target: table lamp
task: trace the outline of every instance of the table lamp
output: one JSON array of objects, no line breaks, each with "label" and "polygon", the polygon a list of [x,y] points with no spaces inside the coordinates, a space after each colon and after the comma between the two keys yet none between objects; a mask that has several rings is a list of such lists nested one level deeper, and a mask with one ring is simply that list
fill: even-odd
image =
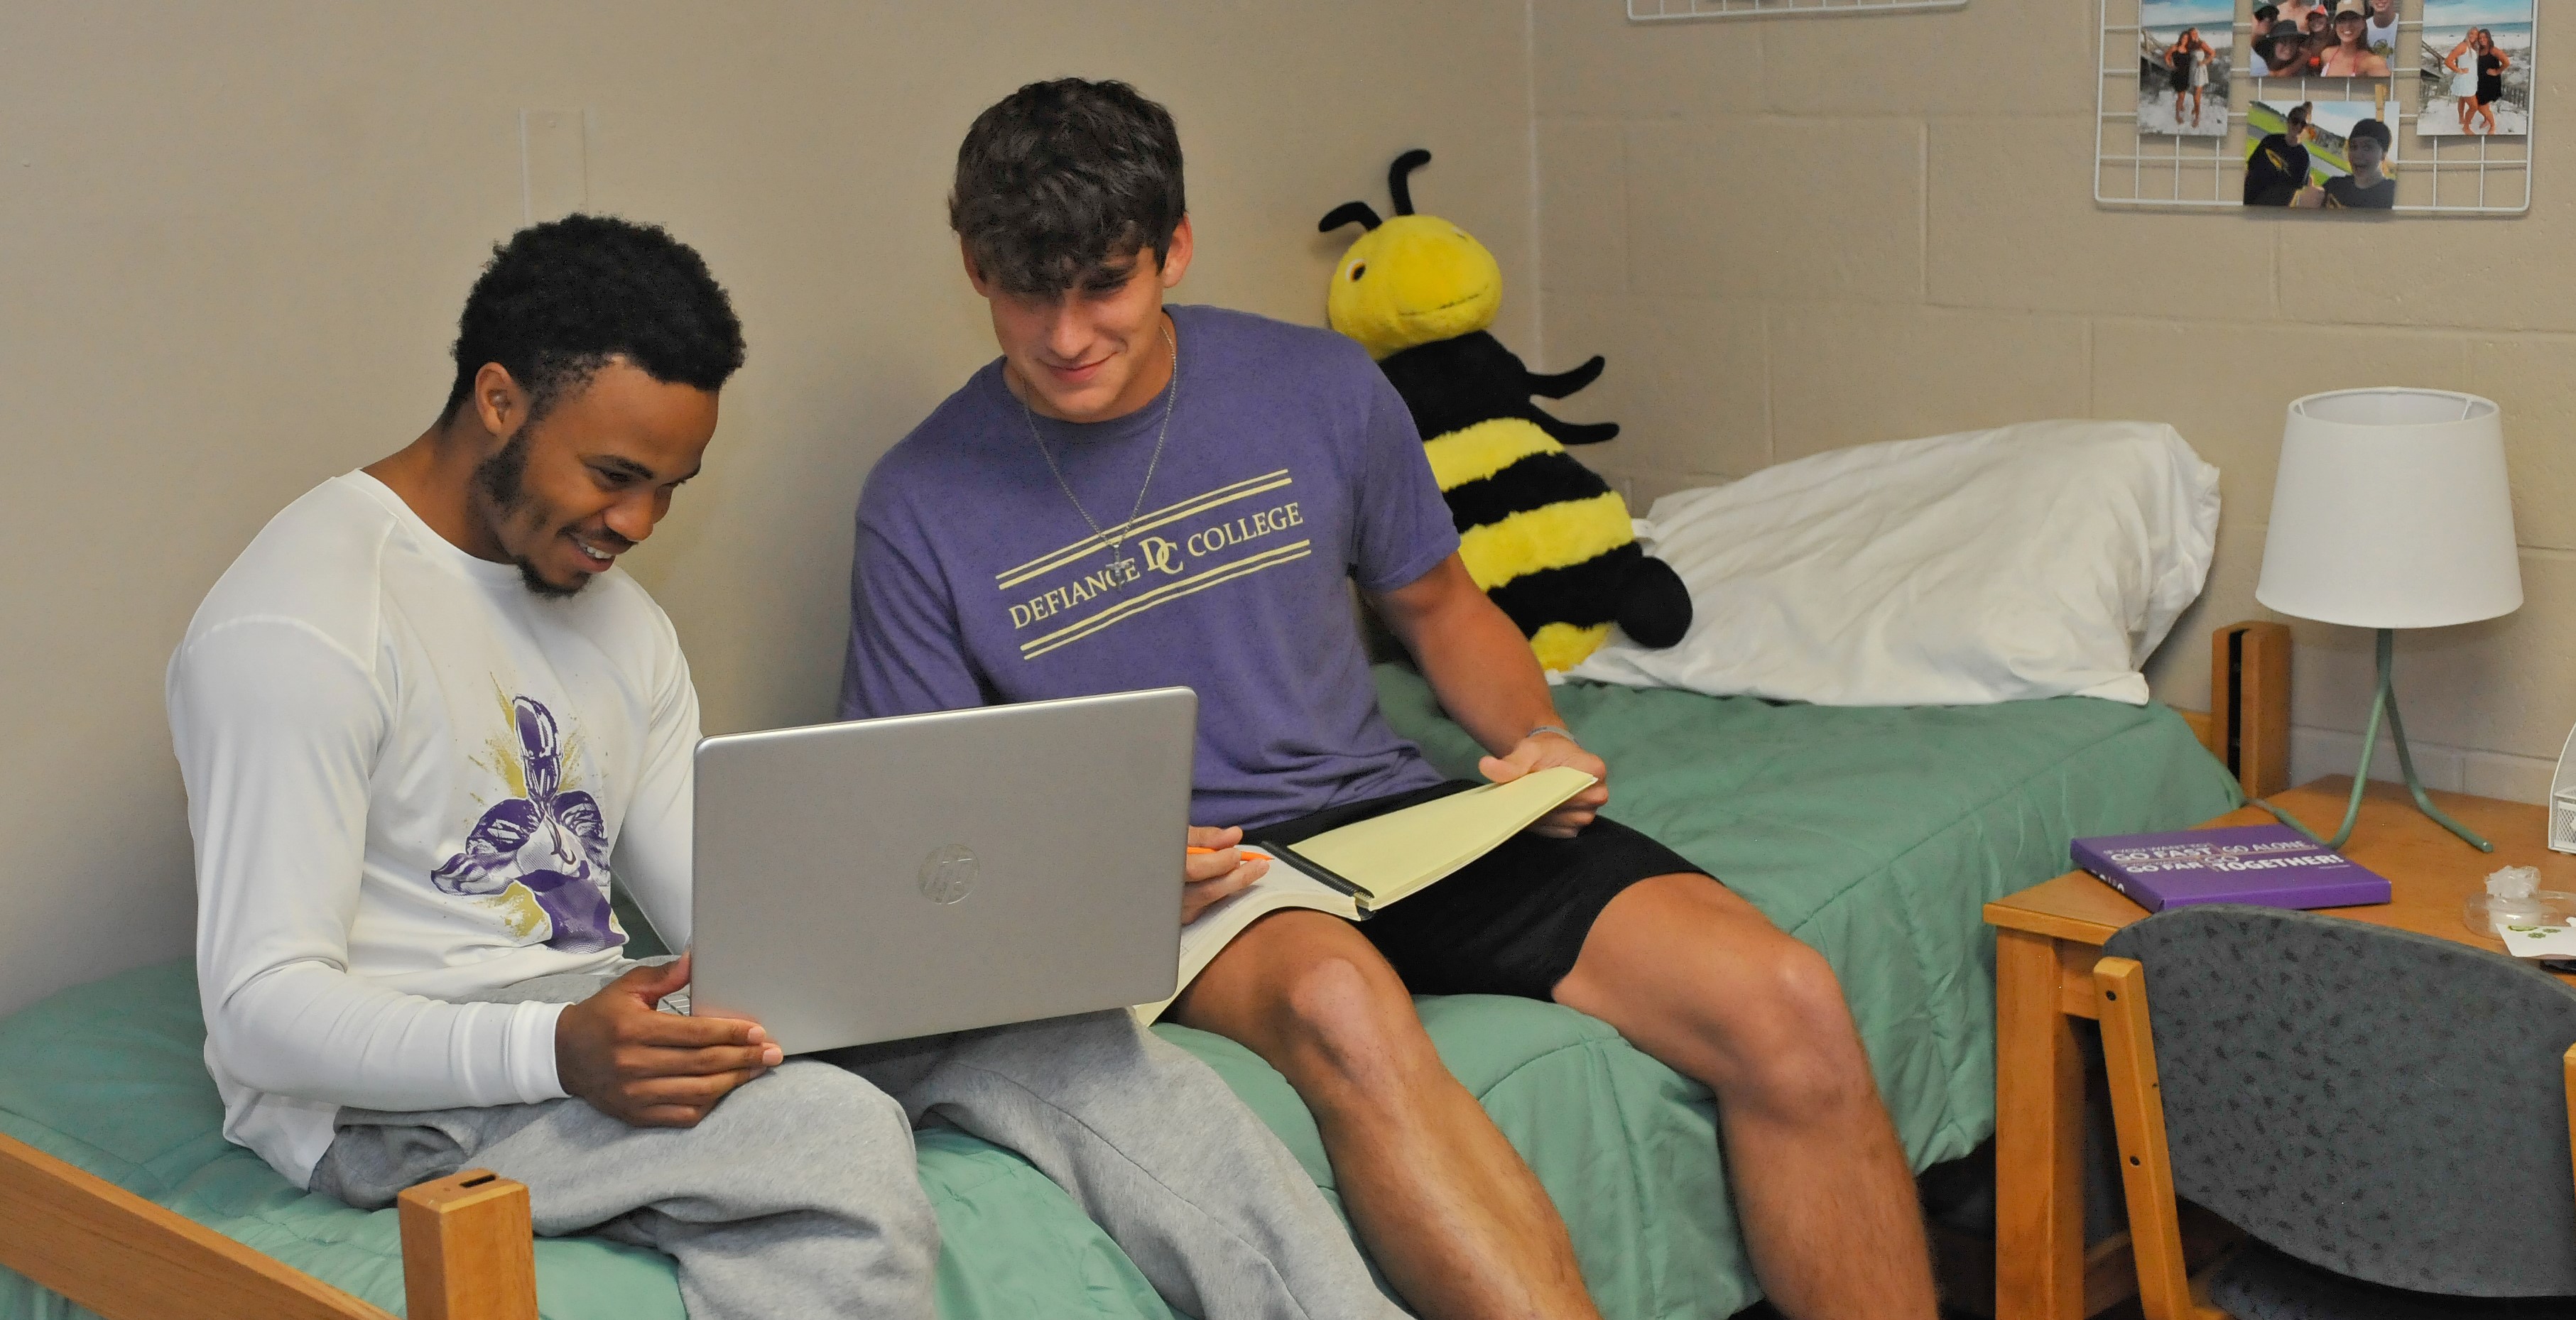
[{"label": "table lamp", "polygon": [[[2441,812],[2424,793],[2411,759],[2393,688],[2393,629],[2458,625],[2509,614],[2523,602],[2499,410],[2488,398],[2442,391],[2381,388],[2330,392],[2303,397],[2289,405],[2256,600],[2270,609],[2299,618],[2376,630],[2377,682],[2346,817],[2327,847],[2340,847],[2354,831],[2382,718],[2386,720],[2406,786],[2422,811],[2483,852],[2493,845]],[[2285,823],[2315,837],[2281,809],[2257,801]]]}]

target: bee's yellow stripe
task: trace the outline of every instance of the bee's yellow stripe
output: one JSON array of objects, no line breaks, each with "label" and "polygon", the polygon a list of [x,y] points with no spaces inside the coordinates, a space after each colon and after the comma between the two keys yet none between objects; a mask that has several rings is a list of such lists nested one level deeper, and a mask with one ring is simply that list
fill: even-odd
[{"label": "bee's yellow stripe", "polygon": [[1633,540],[1633,528],[1619,494],[1607,492],[1592,498],[1559,502],[1509,515],[1499,521],[1469,528],[1461,536],[1460,556],[1479,589],[1490,590],[1519,576],[1542,570],[1576,565]]},{"label": "bee's yellow stripe", "polygon": [[1521,418],[1496,418],[1432,438],[1424,444],[1439,488],[1446,492],[1464,483],[1488,477],[1531,453],[1561,452],[1563,447],[1533,423]]},{"label": "bee's yellow stripe", "polygon": [[1532,648],[1544,670],[1559,671],[1569,669],[1586,658],[1606,642],[1611,624],[1584,626],[1558,622],[1543,625],[1531,638]]}]

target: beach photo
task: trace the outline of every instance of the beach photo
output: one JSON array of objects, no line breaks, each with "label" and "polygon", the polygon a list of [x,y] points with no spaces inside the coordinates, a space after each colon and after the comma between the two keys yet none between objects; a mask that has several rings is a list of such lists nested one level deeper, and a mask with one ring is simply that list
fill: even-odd
[{"label": "beach photo", "polygon": [[2137,128],[2141,133],[2222,138],[2227,133],[2234,39],[2232,0],[2141,0]]},{"label": "beach photo", "polygon": [[2535,47],[2533,35],[2534,0],[2426,0],[2417,62],[2422,101],[2416,124],[2423,137],[2517,136],[2529,133]]},{"label": "beach photo", "polygon": [[2385,210],[2394,207],[2397,186],[2385,169],[2395,139],[2382,106],[2374,101],[2322,101],[2257,98],[2246,109],[2248,152],[2244,205],[2312,209]]}]

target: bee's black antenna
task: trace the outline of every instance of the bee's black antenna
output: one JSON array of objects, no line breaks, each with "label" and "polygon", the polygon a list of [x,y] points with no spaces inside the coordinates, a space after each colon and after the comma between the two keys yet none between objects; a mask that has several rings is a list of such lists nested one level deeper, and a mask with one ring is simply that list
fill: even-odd
[{"label": "bee's black antenna", "polygon": [[1412,215],[1414,210],[1406,175],[1433,159],[1429,151],[1417,148],[1405,152],[1397,157],[1389,169],[1389,191],[1397,215]]},{"label": "bee's black antenna", "polygon": [[1377,228],[1383,222],[1371,206],[1361,201],[1351,201],[1335,208],[1323,217],[1318,226],[1319,232],[1329,232],[1355,222],[1370,230]]}]

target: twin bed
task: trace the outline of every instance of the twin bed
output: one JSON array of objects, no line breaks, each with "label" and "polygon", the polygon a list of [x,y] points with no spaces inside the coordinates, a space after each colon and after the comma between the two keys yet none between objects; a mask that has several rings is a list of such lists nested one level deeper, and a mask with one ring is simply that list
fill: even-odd
[{"label": "twin bed", "polygon": [[[1993,940],[1978,916],[1983,903],[2063,871],[2073,836],[2181,828],[2239,805],[2238,782],[2204,744],[2255,752],[2170,708],[2073,697],[1972,706],[1832,707],[1574,682],[1557,691],[1570,726],[1615,767],[1613,815],[1666,841],[1826,954],[1842,980],[1907,1152],[1917,1170],[1970,1153],[1994,1129]],[[0,1320],[159,1315],[365,1317],[405,1308],[418,1320],[487,1320],[529,1314],[492,1282],[526,1266],[528,1246],[491,1186],[401,1219],[299,1191],[218,1133],[222,1110],[201,1063],[203,1032],[190,965],[151,966],[62,992],[0,1025]],[[1726,1192],[1708,1092],[1632,1049],[1601,1023],[1553,1005],[1483,995],[1422,999],[1422,1013],[1445,1058],[1534,1167],[1568,1220],[1588,1283],[1610,1317],[1728,1316],[1759,1297]],[[919,1170],[943,1227],[939,1306],[947,1318],[1160,1317],[1172,1315],[1114,1244],[1059,1189],[1015,1155],[952,1131],[921,1133]],[[684,1314],[666,1257],[579,1236],[533,1243],[536,1307],[553,1320],[657,1320]],[[1156,1029],[1211,1063],[1281,1136],[1328,1194],[1335,1184],[1312,1119],[1279,1075],[1233,1042],[1167,1024]],[[1472,775],[1477,751],[1410,670],[1387,664],[1376,675],[1388,715],[1450,774]],[[2221,722],[2255,731],[2280,722],[2277,710],[2246,709]],[[2222,676],[2241,647],[2223,631],[2216,646]],[[2222,679],[2219,695],[2266,700]]]}]

